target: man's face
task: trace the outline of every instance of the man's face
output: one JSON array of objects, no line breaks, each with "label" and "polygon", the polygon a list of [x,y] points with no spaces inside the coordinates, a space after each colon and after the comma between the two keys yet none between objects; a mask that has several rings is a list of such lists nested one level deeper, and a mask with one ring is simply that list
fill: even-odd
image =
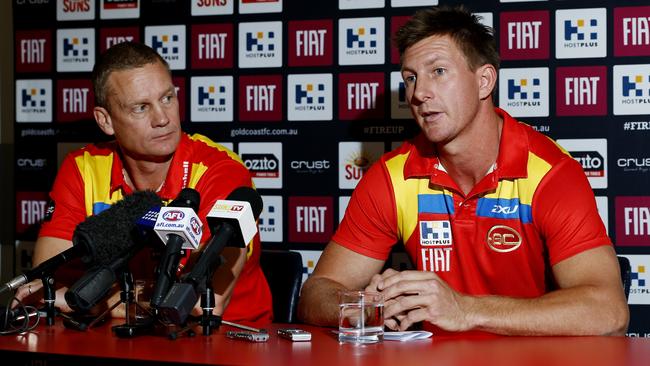
[{"label": "man's face", "polygon": [[402,75],[406,89],[406,95],[412,113],[417,122],[431,142],[446,144],[457,138],[474,119],[478,110],[480,96],[479,93],[480,77],[478,73],[470,69],[463,53],[449,36],[441,36],[433,35],[418,42],[406,50],[402,57]]},{"label": "man's face", "polygon": [[181,135],[178,100],[170,75],[162,63],[157,62],[134,69],[112,72],[108,79],[107,117],[104,125],[98,120],[100,127],[107,134],[114,135],[123,152],[126,156],[135,160],[153,161],[157,162],[169,160],[177,148]]}]

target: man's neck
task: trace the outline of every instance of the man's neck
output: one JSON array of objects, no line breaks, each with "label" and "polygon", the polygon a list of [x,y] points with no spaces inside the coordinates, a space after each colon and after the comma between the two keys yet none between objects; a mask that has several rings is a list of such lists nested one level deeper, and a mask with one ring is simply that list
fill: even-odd
[{"label": "man's neck", "polygon": [[159,162],[155,162],[139,160],[135,160],[128,157],[124,157],[123,162],[123,170],[125,182],[135,191],[148,190],[159,191],[162,187],[165,181],[171,162],[171,157],[165,161]]},{"label": "man's neck", "polygon": [[438,144],[436,147],[440,161],[449,175],[456,183],[460,189],[465,195],[469,194],[474,186],[487,175],[496,162],[498,155],[503,121],[492,109],[490,113],[485,114],[485,118],[473,122],[470,130],[460,139],[447,144]]}]

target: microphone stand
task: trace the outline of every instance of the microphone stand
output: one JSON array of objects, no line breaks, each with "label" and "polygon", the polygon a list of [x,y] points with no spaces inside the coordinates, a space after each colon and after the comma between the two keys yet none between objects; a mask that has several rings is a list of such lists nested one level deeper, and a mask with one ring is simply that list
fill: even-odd
[{"label": "microphone stand", "polygon": [[46,318],[46,325],[50,326],[54,325],[55,321],[55,317],[57,310],[55,307],[55,299],[54,282],[54,278],[52,274],[48,274],[44,276],[43,275],[42,279],[44,294],[44,298]]}]

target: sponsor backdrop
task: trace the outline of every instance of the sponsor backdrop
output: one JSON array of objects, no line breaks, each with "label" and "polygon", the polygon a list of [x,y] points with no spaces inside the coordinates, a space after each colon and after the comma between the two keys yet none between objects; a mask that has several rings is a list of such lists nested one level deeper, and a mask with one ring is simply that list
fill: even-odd
[{"label": "sponsor backdrop", "polygon": [[[14,0],[15,48],[16,218],[17,272],[30,265],[30,251],[59,162],[67,151],[87,142],[105,139],[92,120],[93,94],[88,75],[98,54],[115,44],[129,39],[152,45],[170,64],[179,93],[184,130],[204,134],[236,151],[246,163],[266,203],[259,224],[265,247],[298,250],[304,257],[306,279],[342,217],[350,195],[363,174],[378,157],[418,131],[410,117],[399,72],[398,55],[389,38],[418,7],[461,2],[440,0],[341,0],[319,1],[285,0]],[[583,166],[597,198],[599,210],[619,254],[630,257],[633,271],[630,336],[649,336],[650,332],[650,221],[650,83],[650,8],[645,1],[619,0],[580,2],[574,1],[476,0],[463,2],[494,30],[503,61],[499,76],[498,105],[561,143]],[[393,257],[393,266],[406,269],[408,262],[399,250]]]}]

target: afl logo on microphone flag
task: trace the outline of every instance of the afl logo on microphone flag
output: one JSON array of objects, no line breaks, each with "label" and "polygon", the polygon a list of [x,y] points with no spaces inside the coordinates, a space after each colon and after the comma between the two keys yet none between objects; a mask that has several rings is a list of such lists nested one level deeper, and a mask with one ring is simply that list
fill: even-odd
[{"label": "afl logo on microphone flag", "polygon": [[167,221],[178,221],[183,219],[185,215],[182,211],[178,210],[171,210],[173,211],[168,211],[163,214],[163,219]]}]

